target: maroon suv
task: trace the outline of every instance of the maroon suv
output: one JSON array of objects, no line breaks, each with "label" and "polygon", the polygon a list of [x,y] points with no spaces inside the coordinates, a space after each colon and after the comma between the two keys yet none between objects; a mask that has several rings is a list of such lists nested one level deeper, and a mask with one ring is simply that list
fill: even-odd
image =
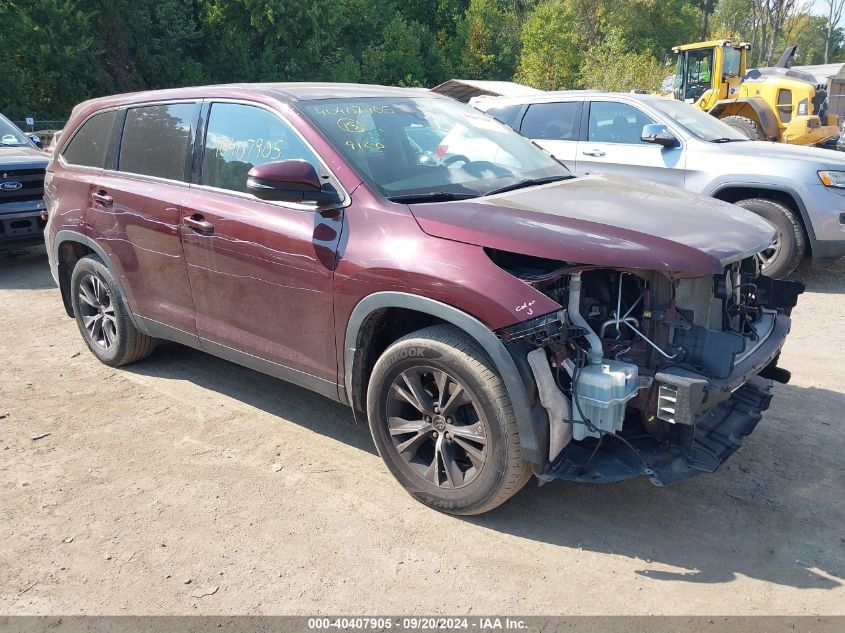
[{"label": "maroon suv", "polygon": [[160,338],[175,341],[309,388],[351,406],[358,419],[367,419],[376,446],[391,472],[411,494],[428,505],[460,515],[490,511],[518,491],[530,477],[607,483],[646,474],[657,485],[715,470],[753,429],[771,400],[772,382],[790,378],[777,362],[801,284],[761,277],[754,255],[771,244],[775,230],[759,217],[725,203],[650,183],[600,176],[574,178],[555,159],[504,125],[458,102],[421,90],[334,84],[266,84],[191,88],[117,96],[87,102],[75,108],[47,171],[49,261],[65,305],[95,357],[116,367],[148,356]]}]

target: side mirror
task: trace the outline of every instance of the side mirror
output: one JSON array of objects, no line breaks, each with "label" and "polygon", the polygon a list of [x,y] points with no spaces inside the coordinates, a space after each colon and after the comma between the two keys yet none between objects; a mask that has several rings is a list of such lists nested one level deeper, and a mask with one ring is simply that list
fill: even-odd
[{"label": "side mirror", "polygon": [[669,148],[676,147],[679,143],[678,139],[671,133],[666,125],[660,124],[649,124],[644,126],[641,135],[641,141],[647,143],[651,143],[663,146],[665,148]]},{"label": "side mirror", "polygon": [[41,140],[40,136],[34,134],[29,136],[30,140],[38,147],[43,150],[43,144]]},{"label": "side mirror", "polygon": [[329,183],[323,184],[315,169],[309,162],[299,159],[290,159],[266,163],[254,167],[247,173],[247,191],[262,200],[289,202],[315,202],[328,204],[341,202],[341,196]]}]

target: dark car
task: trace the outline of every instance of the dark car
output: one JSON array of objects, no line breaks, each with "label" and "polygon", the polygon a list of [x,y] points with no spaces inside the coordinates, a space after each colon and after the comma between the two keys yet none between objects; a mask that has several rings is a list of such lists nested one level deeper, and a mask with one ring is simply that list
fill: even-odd
[{"label": "dark car", "polygon": [[[338,84],[258,84],[179,89],[105,98],[77,106],[57,146],[47,174],[48,246],[51,267],[65,305],[95,357],[116,367],[147,357],[159,339],[172,340],[293,382],[351,406],[358,420],[367,420],[376,445],[388,468],[413,496],[437,509],[472,515],[492,509],[518,491],[530,477],[604,483],[645,475],[658,485],[717,469],[755,426],[772,398],[772,380],[789,380],[776,363],[801,285],[760,276],[755,254],[771,245],[775,229],[759,217],[716,200],[649,183],[604,176],[573,178],[563,165],[506,126],[462,104],[427,91]],[[419,154],[420,127],[432,127],[431,137],[460,136],[475,153],[434,162]]]},{"label": "dark car", "polygon": [[43,188],[46,167],[49,159],[23,132],[7,119],[0,114],[0,249],[16,248],[35,245],[43,243],[43,232],[46,220],[42,218],[44,213]]}]

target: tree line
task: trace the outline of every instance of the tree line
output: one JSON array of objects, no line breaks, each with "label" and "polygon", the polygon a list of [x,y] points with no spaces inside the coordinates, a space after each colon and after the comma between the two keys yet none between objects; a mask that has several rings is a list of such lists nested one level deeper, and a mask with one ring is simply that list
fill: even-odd
[{"label": "tree line", "polygon": [[450,78],[513,80],[543,89],[588,87],[610,90],[657,90],[673,63],[671,46],[711,38],[733,37],[753,43],[751,63],[772,64],[786,44],[799,43],[798,64],[845,60],[844,33],[838,25],[845,0],[827,0],[828,15],[811,15],[806,0],[0,0],[0,111],[16,120],[30,115],[43,119],[66,119],[75,104],[92,97],[122,92],[206,83],[269,81],[339,81],[430,87]]}]

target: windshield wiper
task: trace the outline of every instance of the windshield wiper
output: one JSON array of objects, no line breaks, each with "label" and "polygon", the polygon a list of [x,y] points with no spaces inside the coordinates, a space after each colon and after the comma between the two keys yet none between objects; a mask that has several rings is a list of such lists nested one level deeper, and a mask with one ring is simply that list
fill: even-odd
[{"label": "windshield wiper", "polygon": [[465,200],[478,197],[478,194],[450,192],[424,192],[423,193],[388,196],[388,200],[394,202],[410,204],[429,202],[441,202],[459,200]]},{"label": "windshield wiper", "polygon": [[743,142],[751,139],[740,139],[734,138],[722,137],[720,138],[711,139],[707,142],[716,143],[722,143],[739,142]]},{"label": "windshield wiper", "polygon": [[510,185],[505,186],[486,192],[483,196],[487,196],[532,186],[550,183],[571,178],[573,176],[567,175],[558,175],[549,177],[533,179],[524,179]]}]

